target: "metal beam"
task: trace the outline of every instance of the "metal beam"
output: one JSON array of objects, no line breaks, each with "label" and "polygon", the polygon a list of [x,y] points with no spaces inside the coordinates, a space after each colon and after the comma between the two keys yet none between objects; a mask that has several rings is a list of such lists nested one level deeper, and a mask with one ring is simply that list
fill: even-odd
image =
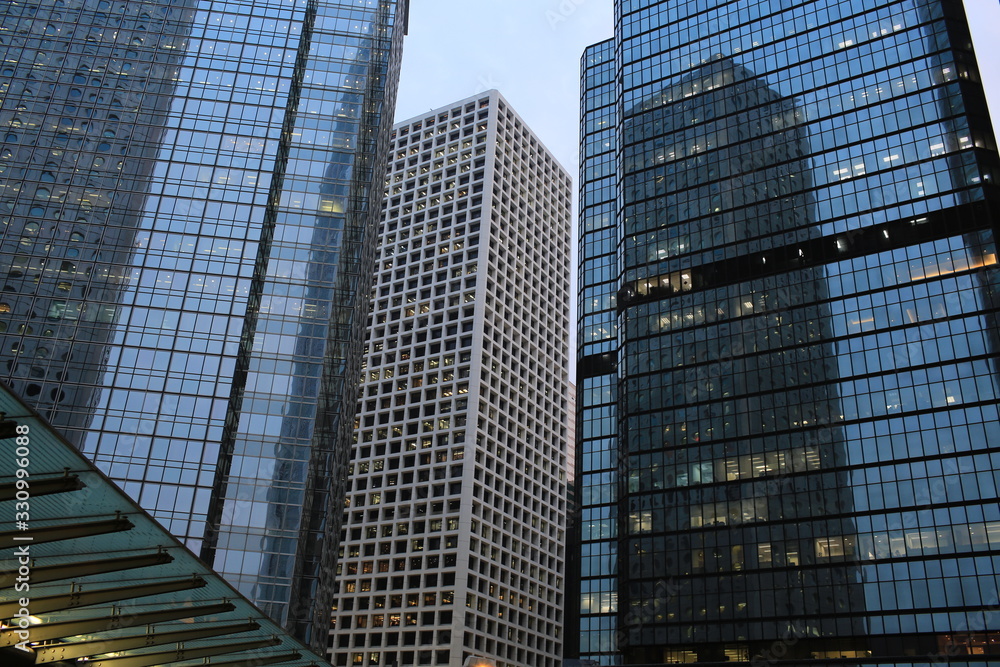
[{"label": "metal beam", "polygon": [[14,438],[18,435],[16,429],[18,425],[17,421],[6,419],[5,413],[0,413],[0,440]]},{"label": "metal beam", "polygon": [[26,651],[11,647],[0,648],[0,663],[7,667],[33,667],[34,663],[34,655],[33,651]]},{"label": "metal beam", "polygon": [[[30,496],[35,497],[79,490],[87,487],[77,474],[50,478],[39,479],[32,477],[28,479]],[[15,483],[0,484],[0,501],[15,500],[18,489]]]},{"label": "metal beam", "polygon": [[[185,607],[172,607],[168,609],[136,613],[123,613],[115,608],[110,616],[36,625],[30,627],[31,641],[46,641],[79,635],[97,633],[170,621],[213,615],[219,615],[231,612],[237,608],[231,602]],[[15,629],[0,632],[0,647],[12,646],[20,641]]]},{"label": "metal beam", "polygon": [[293,661],[302,657],[302,653],[294,652],[292,653],[279,654],[268,656],[255,656],[251,659],[243,658],[232,660],[226,660],[219,662],[212,660],[205,662],[205,667],[247,667],[248,664],[254,667],[263,667],[267,665],[278,664]]},{"label": "metal beam", "polygon": [[[75,580],[84,577],[93,575],[168,564],[174,560],[168,553],[162,551],[154,553],[110,559],[104,559],[66,563],[41,567],[33,566],[30,572],[30,583],[35,584],[70,579]],[[14,571],[0,572],[0,589],[13,588],[18,573]]]},{"label": "metal beam", "polygon": [[[31,611],[35,616],[56,611],[162,594],[204,587],[206,580],[196,575],[189,578],[123,587],[108,588],[91,591],[74,590],[66,594],[31,598]],[[19,609],[18,601],[0,602],[0,619],[12,618]]]},{"label": "metal beam", "polygon": [[[281,640],[277,638],[272,639],[188,649],[179,646],[175,651],[141,654],[103,659],[86,662],[87,667],[151,667],[170,663],[219,655],[234,654],[259,648],[264,648],[280,644]],[[242,661],[244,665],[253,664],[253,656],[246,656]]]},{"label": "metal beam", "polygon": [[256,621],[238,624],[220,625],[206,625],[196,628],[171,632],[158,633],[154,630],[140,635],[133,635],[96,640],[66,643],[55,645],[35,647],[35,663],[39,664],[121,652],[153,646],[190,641],[212,637],[250,632],[259,629],[260,625]]},{"label": "metal beam", "polygon": [[135,526],[125,517],[118,516],[114,518],[83,523],[42,527],[33,527],[28,531],[11,531],[0,533],[0,549],[9,549],[26,544],[25,538],[31,537],[30,543],[35,544],[87,537],[129,530]]}]

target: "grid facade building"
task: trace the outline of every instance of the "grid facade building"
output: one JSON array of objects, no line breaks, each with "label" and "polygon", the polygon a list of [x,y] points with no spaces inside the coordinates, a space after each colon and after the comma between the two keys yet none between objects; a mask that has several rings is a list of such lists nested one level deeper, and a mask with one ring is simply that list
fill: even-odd
[{"label": "grid facade building", "polygon": [[406,10],[406,0],[295,1],[101,0],[6,2],[0,13],[0,273],[5,281],[0,307],[0,368],[5,380],[157,518],[271,616],[305,638],[314,621],[324,628],[319,645],[324,648],[343,474],[349,452],[381,182],[394,104]]},{"label": "grid facade building", "polygon": [[489,91],[396,125],[386,186],[382,234],[371,304],[371,319],[339,565],[339,586],[330,640],[333,665],[429,665],[460,667],[473,657],[489,658],[499,667],[559,665],[562,647],[568,408],[568,321],[570,178],[497,91]]},{"label": "grid facade building", "polygon": [[[617,3],[609,94],[619,115],[608,140],[614,142],[614,175],[602,181],[588,170],[601,158],[584,154],[582,191],[585,203],[614,192],[615,233],[607,242],[616,259],[615,352],[617,411],[618,596],[596,610],[592,590],[581,591],[582,655],[607,664],[774,662],[791,665],[989,665],[1000,656],[1000,622],[993,608],[1000,592],[1000,546],[997,286],[998,157],[962,4],[946,0],[753,2],[625,0]],[[581,385],[605,362],[596,350],[580,357]],[[599,525],[605,514],[583,518],[583,550]],[[599,231],[583,228],[581,246],[604,241]],[[596,105],[603,90],[585,88],[585,104]],[[614,613],[618,628],[604,622],[601,612]],[[601,571],[589,574],[604,591]]]}]

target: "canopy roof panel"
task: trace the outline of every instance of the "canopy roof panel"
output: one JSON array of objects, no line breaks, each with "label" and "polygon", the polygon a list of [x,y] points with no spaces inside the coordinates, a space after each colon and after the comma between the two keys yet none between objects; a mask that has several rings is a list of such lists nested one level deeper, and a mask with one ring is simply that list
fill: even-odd
[{"label": "canopy roof panel", "polygon": [[320,667],[329,664],[262,613],[128,497],[38,414],[23,404],[8,388],[0,386],[0,647],[0,663],[8,666],[85,664],[89,667],[284,665],[288,667]]}]

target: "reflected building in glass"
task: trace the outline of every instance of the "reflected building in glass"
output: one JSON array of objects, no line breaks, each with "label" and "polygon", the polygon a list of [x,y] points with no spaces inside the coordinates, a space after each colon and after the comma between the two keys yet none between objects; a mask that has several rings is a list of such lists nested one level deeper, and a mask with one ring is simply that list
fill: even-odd
[{"label": "reflected building in glass", "polygon": [[393,0],[254,2],[203,2],[196,0],[70,0],[11,3],[0,10],[0,130],[1,273],[6,281],[0,304],[0,353],[5,380],[169,528],[271,616],[311,642],[310,623],[324,628],[315,646],[325,648],[344,475],[349,454],[369,284],[407,5]]},{"label": "reflected building in glass", "polygon": [[[655,3],[616,2],[616,38],[589,49],[583,72],[600,70],[605,88],[585,85],[582,193],[583,323],[578,383],[583,387],[615,371],[615,447],[603,465],[617,504],[598,503],[592,439],[585,429],[598,413],[580,401],[581,555],[580,656],[608,664],[762,662],[877,665],[992,664],[1000,653],[1000,623],[993,612],[1000,572],[1000,504],[997,500],[998,453],[996,287],[997,154],[962,6],[947,2],[814,2],[795,7],[776,2]],[[586,262],[604,254],[615,269],[615,319],[600,316]],[[615,196],[616,225],[608,238],[587,226],[589,206]],[[617,529],[617,560],[593,557],[601,520]],[[620,115],[610,131],[586,125],[588,105],[615,104]],[[614,151],[613,172],[600,174],[597,138]],[[598,330],[614,344],[612,352],[586,346]]]}]

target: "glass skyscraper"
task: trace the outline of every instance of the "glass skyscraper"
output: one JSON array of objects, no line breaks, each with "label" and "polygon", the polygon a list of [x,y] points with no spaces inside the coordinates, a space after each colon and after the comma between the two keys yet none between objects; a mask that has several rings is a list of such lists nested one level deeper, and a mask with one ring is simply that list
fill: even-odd
[{"label": "glass skyscraper", "polygon": [[[567,558],[568,597],[574,595],[573,587],[577,584],[580,615],[568,614],[569,623],[580,622],[580,652],[589,656],[614,655],[617,620],[618,484],[617,424],[616,329],[617,255],[615,203],[615,151],[614,42],[610,40],[587,48],[582,60],[581,151],[581,182],[578,286],[580,290],[576,405],[577,409],[576,498],[579,519],[570,524],[570,544],[579,540],[580,559]],[[577,635],[567,628],[567,643],[571,648]]]},{"label": "glass skyscraper", "polygon": [[[406,0],[201,1],[197,0],[30,0],[7,3],[0,13],[0,214],[3,223],[0,241],[0,354],[4,379],[169,528],[275,619],[325,649],[335,557],[382,187],[407,8]],[[310,638],[313,621],[324,631]]]},{"label": "glass skyscraper", "polygon": [[996,613],[1000,567],[997,267],[994,228],[1000,217],[996,186],[1000,164],[961,2],[934,0],[852,2],[704,1],[680,3],[635,0],[616,3],[615,39],[589,48],[583,62],[581,344],[578,361],[581,525],[580,656],[607,664],[709,663],[903,665],[987,665],[1000,659],[1000,617]]}]

